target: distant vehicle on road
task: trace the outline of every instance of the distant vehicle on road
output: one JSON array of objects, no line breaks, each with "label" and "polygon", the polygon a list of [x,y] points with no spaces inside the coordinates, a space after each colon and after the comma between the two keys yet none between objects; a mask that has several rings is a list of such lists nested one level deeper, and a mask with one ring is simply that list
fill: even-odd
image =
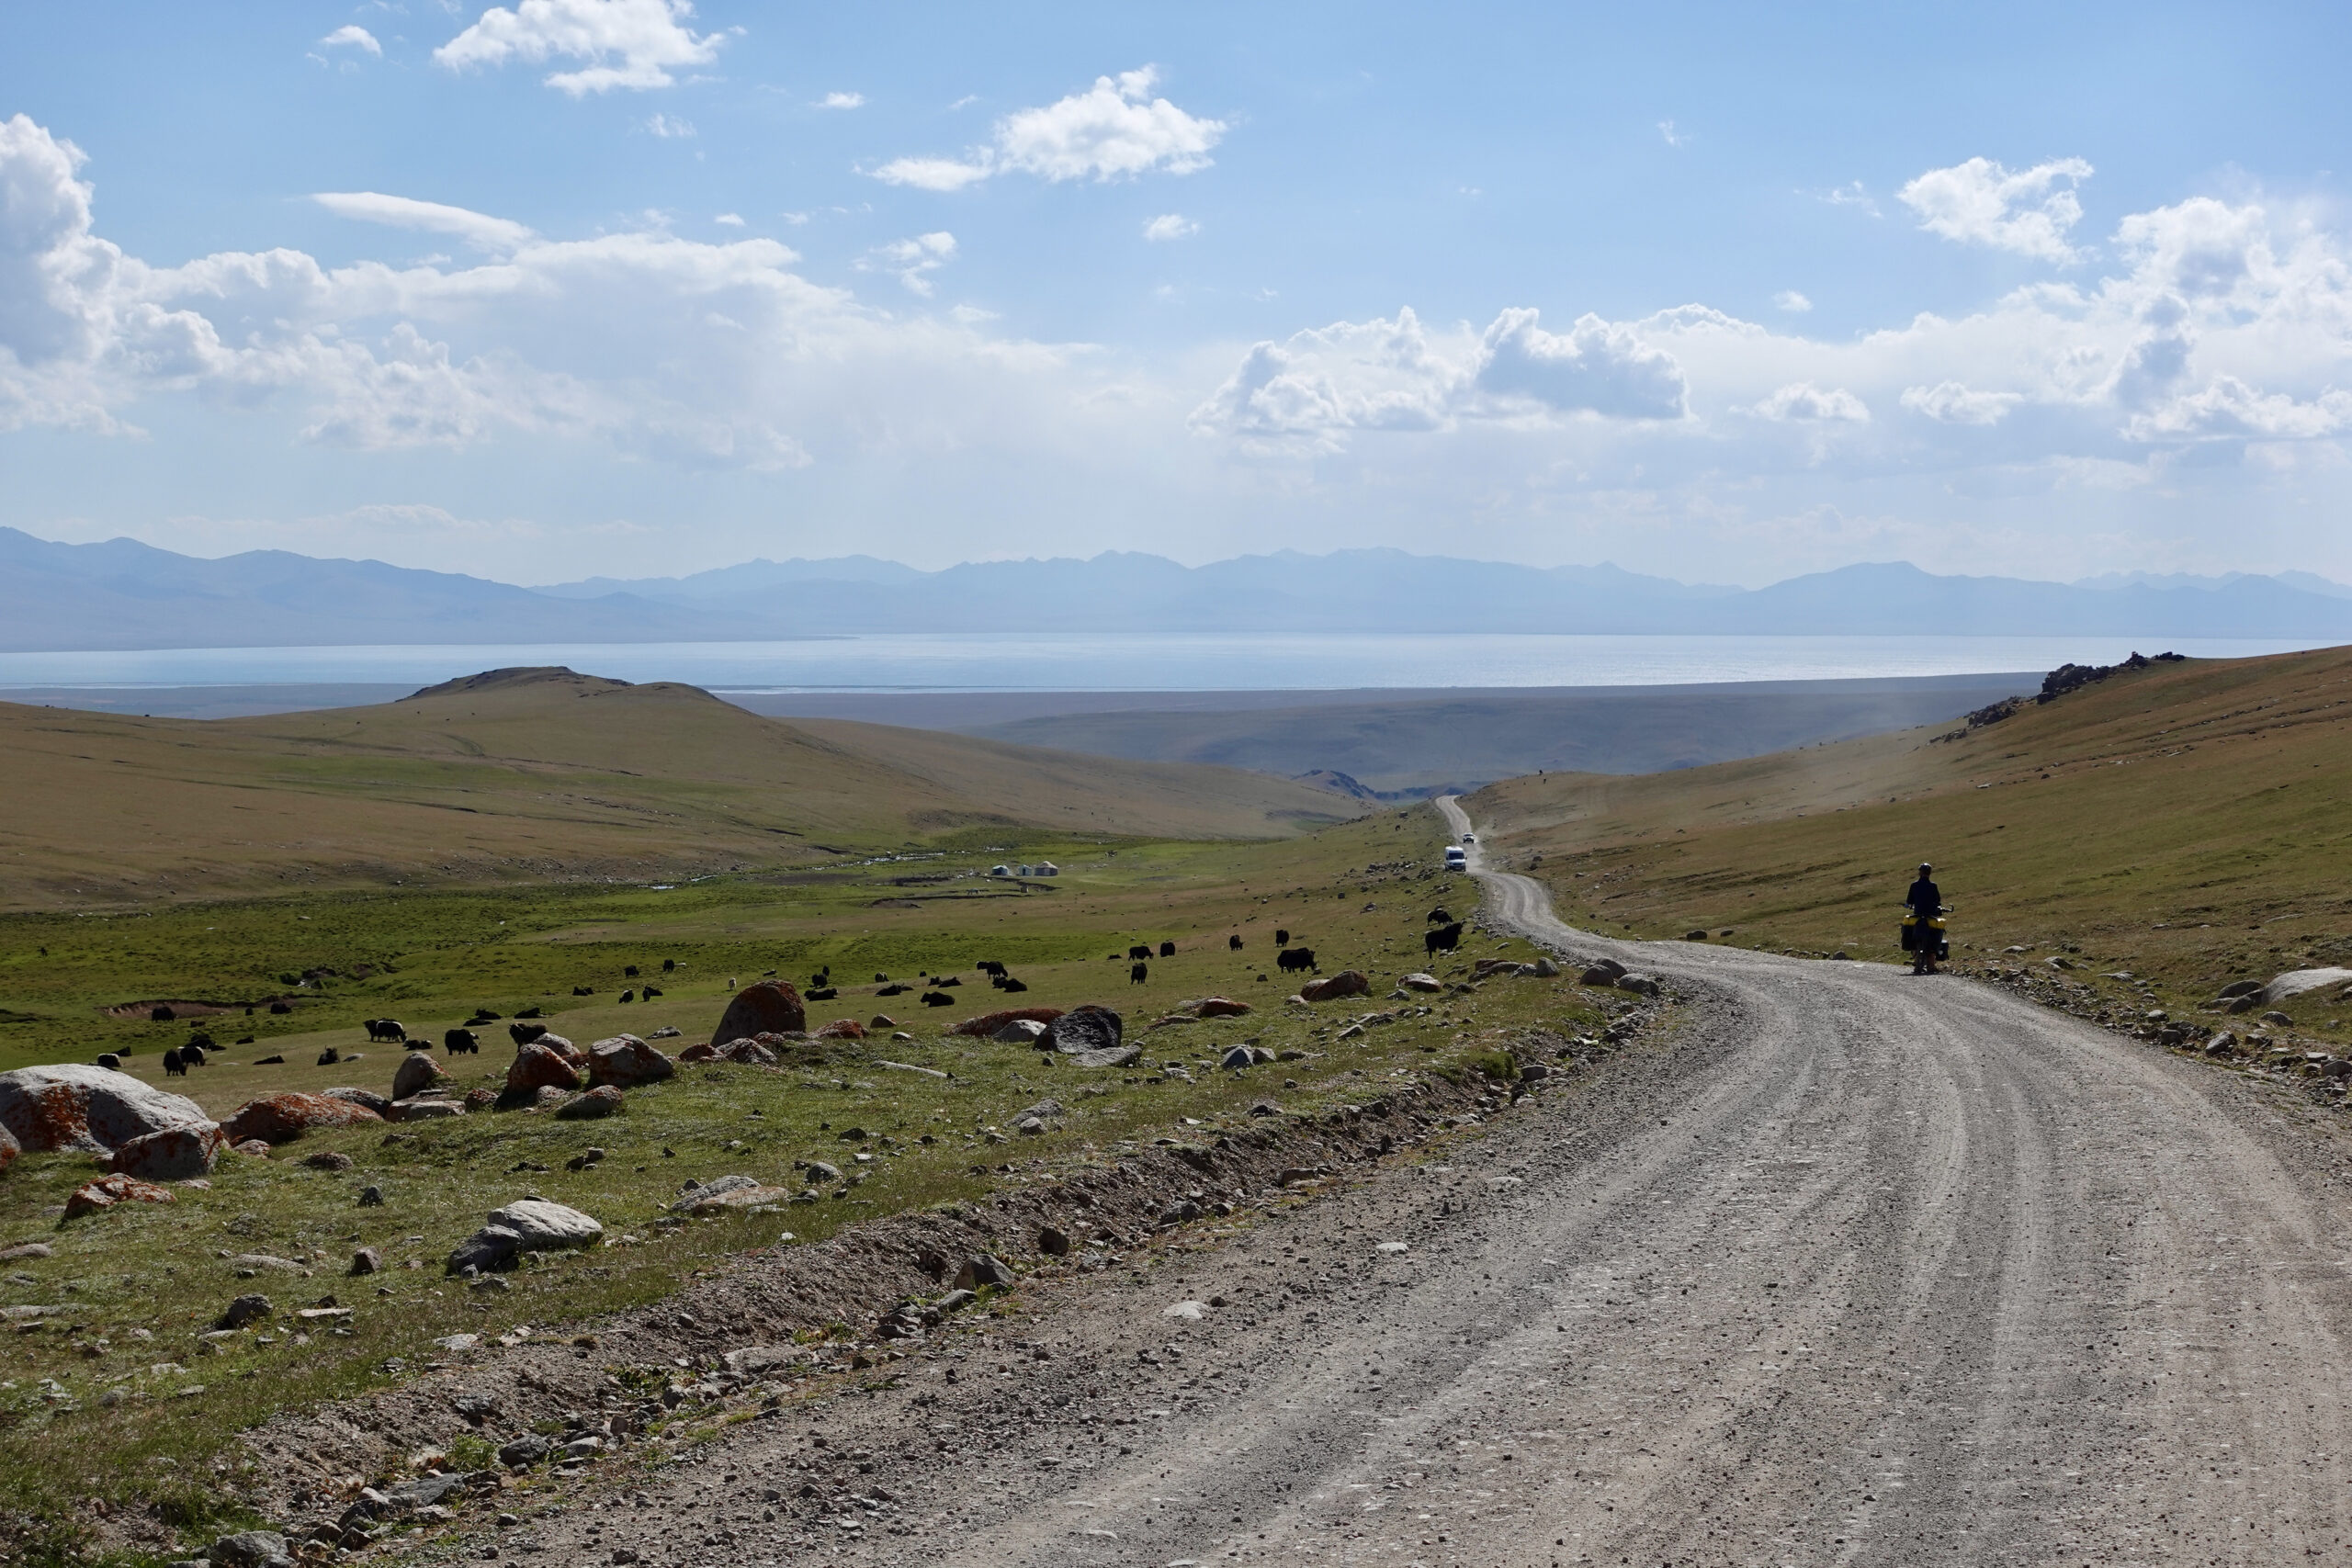
[{"label": "distant vehicle on road", "polygon": [[1475,833],[1465,831],[1462,837],[1462,843],[1465,845],[1472,845],[1476,842]]},{"label": "distant vehicle on road", "polygon": [[1458,870],[1466,868],[1466,855],[1464,850],[1458,846],[1448,846],[1444,854],[1444,863],[1448,870]]}]

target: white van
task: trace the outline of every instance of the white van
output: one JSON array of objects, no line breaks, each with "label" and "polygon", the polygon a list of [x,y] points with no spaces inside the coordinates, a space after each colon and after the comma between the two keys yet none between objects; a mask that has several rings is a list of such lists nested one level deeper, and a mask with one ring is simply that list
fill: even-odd
[{"label": "white van", "polygon": [[1444,863],[1448,870],[1466,869],[1466,853],[1460,846],[1449,846],[1444,852]]}]

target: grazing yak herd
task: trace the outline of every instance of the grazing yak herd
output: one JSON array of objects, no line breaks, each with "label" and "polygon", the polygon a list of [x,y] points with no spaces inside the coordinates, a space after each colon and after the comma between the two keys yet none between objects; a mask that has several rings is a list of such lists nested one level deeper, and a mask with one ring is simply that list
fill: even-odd
[{"label": "grazing yak herd", "polygon": [[[1423,948],[1429,955],[1457,950],[1465,926],[1442,907],[1430,910]],[[451,1055],[481,1053],[481,1028],[500,1020],[499,1014],[480,1009],[465,1026],[449,1028],[442,1035],[442,1048]],[[165,1052],[162,1061],[166,1076],[183,1076],[192,1067],[205,1066],[207,1050],[216,1048],[210,1037],[198,1032],[182,1045]],[[1288,929],[1275,931],[1276,966],[1284,973],[1320,973],[1314,948],[1294,944]],[[1139,942],[1127,948],[1131,984],[1148,984],[1149,961],[1176,956],[1177,943],[1163,940],[1156,945]],[[960,976],[925,974],[919,1001],[929,1007],[949,1007],[959,999],[949,991],[963,985]],[[1029,989],[1001,960],[980,960],[972,966],[989,976],[991,987],[1012,994]],[[548,1032],[546,1024],[527,1021],[543,1016],[541,1008],[534,1007],[517,1012],[507,1032],[518,1048]],[[411,1039],[405,1026],[394,1018],[363,1020],[369,1042],[405,1043]],[[833,1000],[839,993],[827,965],[810,976],[805,1000]],[[875,974],[878,996],[895,996],[920,988],[914,984],[891,981],[886,973]],[[660,987],[643,983],[622,991],[616,1000],[653,999],[664,994]],[[341,1053],[331,1045],[319,1055],[319,1066],[339,1062]],[[171,1021],[172,1009],[159,1004],[152,1010],[157,1021]],[[1227,936],[1228,951],[1244,951],[1244,939],[1238,933]],[[574,997],[594,996],[593,987],[574,987]],[[290,1012],[286,1002],[272,1002],[272,1013]],[[624,977],[637,978],[639,967],[627,965]],[[663,972],[675,970],[675,960],[663,960]]]}]

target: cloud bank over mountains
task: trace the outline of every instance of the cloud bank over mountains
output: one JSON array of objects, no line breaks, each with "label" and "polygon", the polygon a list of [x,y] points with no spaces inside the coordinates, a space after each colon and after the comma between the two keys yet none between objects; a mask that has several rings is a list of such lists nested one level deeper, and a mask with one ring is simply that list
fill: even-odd
[{"label": "cloud bank over mountains", "polygon": [[[280,417],[301,445],[364,452],[479,452],[530,441],[695,470],[761,474],[935,464],[941,479],[910,503],[933,509],[1004,470],[1035,476],[1032,512],[1069,511],[1082,491],[1129,494],[1175,512],[1316,492],[1335,508],[1374,494],[1396,515],[1456,513],[1468,495],[1484,516],[1739,519],[1754,538],[1826,508],[1851,520],[1847,545],[1901,546],[1902,531],[1872,522],[1923,494],[2162,491],[2217,451],[2252,478],[2338,473],[2352,405],[2352,245],[2312,209],[2198,195],[2082,233],[2089,162],[2066,156],[2014,170],[1983,156],[1917,175],[1889,213],[1951,244],[2008,257],[2035,276],[1963,312],[1927,312],[1849,337],[1805,335],[1815,301],[1787,290],[1769,324],[1699,300],[1616,319],[1494,298],[1474,321],[1427,321],[1412,308],[1171,353],[1026,337],[954,293],[975,253],[965,225],[898,230],[824,283],[795,250],[722,214],[725,239],[694,240],[656,215],[567,239],[504,217],[401,193],[328,190],[308,199],[334,217],[453,243],[469,254],[328,263],[283,246],[169,260],[134,256],[100,231],[97,168],[56,129],[20,113],[0,123],[0,430],[54,429],[131,439],[147,412],[195,404],[217,418]],[[899,156],[868,171],[933,206],[1009,175],[1074,188],[1201,174],[1236,127],[1171,103],[1148,65],[997,119],[986,141],[956,154]],[[433,54],[450,72],[556,66],[546,84],[571,96],[659,89],[719,60],[729,34],[699,31],[683,0],[525,0],[486,12]],[[1126,233],[1165,255],[1201,224],[1168,212]],[[380,54],[355,26],[321,40],[347,53]]]}]

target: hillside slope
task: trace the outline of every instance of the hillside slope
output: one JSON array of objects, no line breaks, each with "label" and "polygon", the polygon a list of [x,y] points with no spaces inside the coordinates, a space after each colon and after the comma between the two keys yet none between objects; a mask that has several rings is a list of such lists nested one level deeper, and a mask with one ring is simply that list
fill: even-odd
[{"label": "hillside slope", "polygon": [[[2175,663],[2126,672],[1949,739],[1928,728],[1642,778],[1572,775],[1508,780],[1466,803],[1512,870],[1534,867],[1568,919],[1614,931],[1676,937],[1701,927],[1754,945],[1894,957],[1900,897],[1917,862],[1931,861],[1955,917],[1954,946],[1981,953],[2026,943],[2041,958],[2071,946],[2088,968],[2153,976],[2170,1006],[2194,1005],[2228,979],[2352,959],[2352,649],[2263,659]],[[2327,1009],[2352,1012],[2329,989],[2287,1010],[2308,1027],[2325,1027]]]},{"label": "hillside slope", "polygon": [[689,686],[627,683],[545,670],[492,671],[383,705],[204,723],[0,705],[0,908],[232,894],[322,884],[689,874],[729,866],[822,862],[843,851],[894,847],[957,829],[1000,826],[1182,838],[1272,837],[1350,815],[1349,805],[1321,791],[1223,769],[1106,761],[866,725],[793,726],[751,714]]},{"label": "hillside slope", "polygon": [[1425,795],[1541,771],[1646,773],[1776,750],[1805,742],[1897,729],[1957,715],[2034,685],[2034,677],[1992,676],[1526,691],[1466,691],[1438,695],[1192,712],[1103,711],[1027,717],[962,731],[1017,743],[1128,758],[1215,763],[1295,777],[1320,769],[1344,773],[1376,791]]}]

